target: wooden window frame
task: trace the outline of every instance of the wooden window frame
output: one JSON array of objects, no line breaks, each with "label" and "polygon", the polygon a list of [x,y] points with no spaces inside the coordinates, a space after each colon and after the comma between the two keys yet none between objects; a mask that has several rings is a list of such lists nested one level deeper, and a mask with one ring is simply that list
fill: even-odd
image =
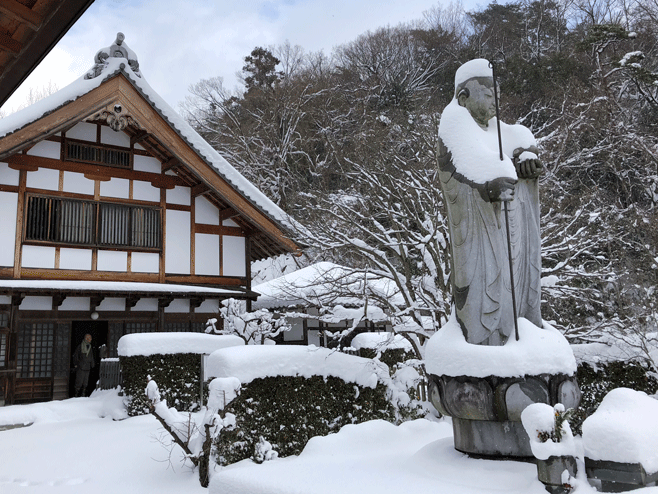
[{"label": "wooden window frame", "polygon": [[[62,139],[61,157],[62,161],[104,166],[129,170],[133,170],[134,154],[133,149],[96,142],[67,138]],[[94,159],[84,156],[70,156],[70,146],[77,146],[81,149],[86,147],[94,150],[93,154],[97,154],[107,159]],[[109,158],[115,154],[118,159],[114,163]],[[121,159],[122,154],[126,159]]]},{"label": "wooden window frame", "polygon": [[[83,247],[96,249],[153,252],[162,252],[164,244],[162,207],[129,203],[88,200],[40,194],[26,193],[22,238],[24,244],[30,245]],[[89,241],[65,240],[59,231],[50,234],[49,226],[46,234],[32,235],[50,238],[28,238],[30,231],[34,226],[36,215],[30,216],[30,204],[33,199],[44,199],[58,204],[71,203],[87,204],[93,208],[91,224],[91,237]],[[143,216],[153,215],[149,223],[152,228],[149,236],[146,229],[135,232],[133,228],[136,214],[140,211],[147,211],[152,212]],[[116,226],[114,230],[104,228],[110,223],[110,219],[116,220],[121,210],[128,211],[121,226]],[[49,222],[60,222],[62,207],[58,206],[60,210],[47,213]],[[120,241],[118,237],[126,237],[125,242]],[[80,227],[74,224],[72,228]],[[111,212],[106,215],[105,211]],[[113,210],[116,214],[112,215]]]}]

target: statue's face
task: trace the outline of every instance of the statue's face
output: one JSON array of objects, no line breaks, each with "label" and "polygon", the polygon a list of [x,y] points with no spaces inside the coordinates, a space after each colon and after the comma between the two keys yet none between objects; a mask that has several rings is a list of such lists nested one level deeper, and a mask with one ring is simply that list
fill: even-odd
[{"label": "statue's face", "polygon": [[496,115],[495,100],[493,84],[493,79],[480,78],[479,80],[472,80],[467,82],[466,87],[470,93],[468,97],[463,96],[459,98],[460,105],[465,106],[473,118],[482,126],[486,126],[491,118]]}]

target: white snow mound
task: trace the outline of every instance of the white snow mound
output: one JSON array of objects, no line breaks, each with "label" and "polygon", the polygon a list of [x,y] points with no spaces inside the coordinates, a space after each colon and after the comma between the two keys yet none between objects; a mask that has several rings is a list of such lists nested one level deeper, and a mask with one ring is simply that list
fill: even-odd
[{"label": "white snow mound", "polygon": [[221,348],[244,345],[244,340],[234,335],[216,335],[197,333],[176,332],[178,333],[139,333],[126,335],[120,338],[118,344],[118,354],[123,357],[138,356],[147,356],[159,354],[165,354],[188,353],[209,355],[216,350]]}]

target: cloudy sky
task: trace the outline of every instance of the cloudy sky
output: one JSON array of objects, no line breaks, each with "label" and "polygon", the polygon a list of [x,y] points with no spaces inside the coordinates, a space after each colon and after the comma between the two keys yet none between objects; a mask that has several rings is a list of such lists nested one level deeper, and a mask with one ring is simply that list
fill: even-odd
[{"label": "cloudy sky", "polygon": [[[51,82],[61,89],[80,76],[93,65],[94,54],[101,48],[111,45],[118,31],[125,33],[125,42],[137,55],[142,72],[153,88],[175,109],[188,93],[188,87],[201,79],[217,76],[223,77],[225,87],[232,89],[239,83],[235,74],[241,70],[244,58],[254,47],[279,45],[288,40],[293,45],[300,45],[307,51],[323,51],[329,55],[333,47],[355,39],[359,34],[384,26],[423,19],[424,12],[439,4],[438,0],[95,0],[95,2],[5,105],[2,109],[8,113],[25,102],[29,88],[41,88]],[[465,0],[464,6],[477,5],[476,0]]]}]

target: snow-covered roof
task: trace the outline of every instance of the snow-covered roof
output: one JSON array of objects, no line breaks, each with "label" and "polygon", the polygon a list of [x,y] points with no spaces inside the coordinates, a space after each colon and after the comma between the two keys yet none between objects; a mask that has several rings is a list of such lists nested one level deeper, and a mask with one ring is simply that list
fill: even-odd
[{"label": "snow-covered roof", "polygon": [[295,223],[281,209],[231,165],[198,134],[148,83],[139,70],[134,53],[123,42],[121,46],[128,54],[128,58],[114,55],[110,49],[116,46],[100,49],[96,56],[97,63],[84,75],[59,91],[22,110],[0,120],[0,138],[15,132],[49,114],[63,106],[74,101],[95,89],[104,82],[122,73],[151,105],[192,148],[208,164],[225,180],[230,184],[246,199],[263,213],[280,224],[290,227]]},{"label": "snow-covered roof", "polygon": [[155,283],[125,282],[97,281],[63,280],[0,280],[0,292],[10,289],[14,291],[28,290],[37,290],[41,292],[54,291],[73,291],[83,293],[87,292],[96,294],[100,292],[135,293],[167,293],[183,295],[189,294],[220,297],[245,295],[242,291],[236,290],[222,289],[190,285],[163,284]]},{"label": "snow-covered roof", "polygon": [[261,294],[254,304],[254,308],[271,308],[337,305],[350,306],[363,304],[364,297],[345,296],[344,293],[364,294],[364,279],[367,286],[367,292],[370,296],[392,298],[394,303],[398,293],[397,289],[391,280],[383,279],[371,274],[366,274],[329,262],[320,262],[252,287],[253,291]]},{"label": "snow-covered roof", "polygon": [[234,347],[217,350],[208,357],[206,368],[207,377],[236,377],[243,383],[248,383],[258,378],[281,376],[300,376],[304,377],[319,376],[332,376],[367,387],[374,388],[380,380],[386,380],[388,376],[388,369],[385,364],[368,359],[350,355],[333,350],[311,346],[268,345],[264,346],[249,345],[242,347]]},{"label": "snow-covered roof", "polygon": [[240,346],[245,344],[243,339],[235,335],[217,335],[197,333],[182,332],[178,333],[139,333],[124,335],[118,340],[118,354],[123,357],[138,356],[147,356],[159,354],[163,355],[181,353],[203,354],[208,355],[221,348]]}]

